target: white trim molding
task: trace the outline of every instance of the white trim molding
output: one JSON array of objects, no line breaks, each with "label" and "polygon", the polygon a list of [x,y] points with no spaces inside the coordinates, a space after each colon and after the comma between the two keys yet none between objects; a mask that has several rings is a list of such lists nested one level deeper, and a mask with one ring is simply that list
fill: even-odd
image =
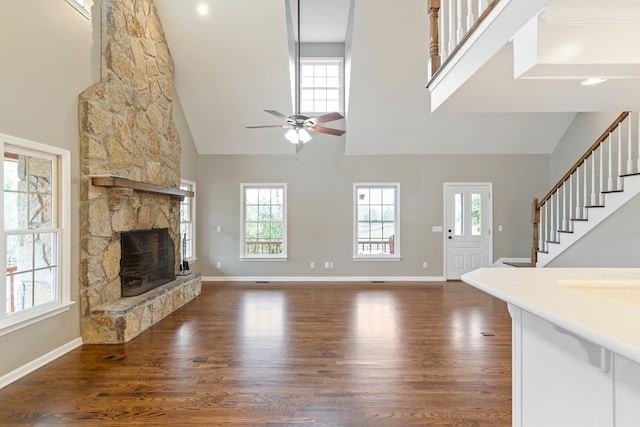
[{"label": "white trim molding", "polygon": [[1,389],[40,368],[69,352],[83,345],[82,338],[77,338],[41,356],[4,375],[0,377],[0,389]]},{"label": "white trim molding", "polygon": [[203,282],[296,282],[438,282],[447,280],[441,276],[397,276],[377,277],[355,276],[276,276],[270,277],[260,276],[203,276],[202,279]]}]

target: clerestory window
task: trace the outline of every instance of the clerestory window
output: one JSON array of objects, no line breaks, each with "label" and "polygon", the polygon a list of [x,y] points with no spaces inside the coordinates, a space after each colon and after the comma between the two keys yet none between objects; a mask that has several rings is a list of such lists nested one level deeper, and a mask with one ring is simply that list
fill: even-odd
[{"label": "clerestory window", "polygon": [[328,112],[344,112],[344,107],[343,62],[342,58],[301,58],[301,79],[300,90],[301,112],[304,114],[320,114]]}]

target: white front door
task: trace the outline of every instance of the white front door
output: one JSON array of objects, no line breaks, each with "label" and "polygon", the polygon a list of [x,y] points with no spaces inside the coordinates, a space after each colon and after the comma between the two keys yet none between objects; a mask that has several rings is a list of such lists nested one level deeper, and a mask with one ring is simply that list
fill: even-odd
[{"label": "white front door", "polygon": [[445,209],[445,227],[444,231],[445,245],[446,278],[450,280],[460,279],[461,275],[472,270],[482,267],[490,266],[492,262],[492,214],[491,183],[444,183]]}]

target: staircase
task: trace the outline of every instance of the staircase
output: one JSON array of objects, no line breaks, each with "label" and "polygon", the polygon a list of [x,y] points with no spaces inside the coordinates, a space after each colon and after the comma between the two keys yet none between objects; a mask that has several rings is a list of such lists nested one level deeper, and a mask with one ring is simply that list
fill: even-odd
[{"label": "staircase", "polygon": [[532,257],[536,267],[544,267],[634,197],[640,193],[640,113],[623,113],[614,122],[541,201],[534,199],[533,208],[533,240]]}]

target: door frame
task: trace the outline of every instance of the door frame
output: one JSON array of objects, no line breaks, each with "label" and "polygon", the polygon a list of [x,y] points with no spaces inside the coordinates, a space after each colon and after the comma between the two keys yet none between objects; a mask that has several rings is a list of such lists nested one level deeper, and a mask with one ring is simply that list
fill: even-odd
[{"label": "door frame", "polygon": [[447,232],[445,231],[447,228],[447,190],[449,187],[460,186],[470,186],[477,185],[488,186],[489,192],[490,209],[489,228],[488,232],[490,237],[488,245],[489,259],[492,263],[493,259],[493,241],[494,237],[493,228],[493,201],[494,197],[493,190],[493,182],[443,182],[443,228],[442,232],[443,254],[443,276],[446,282],[448,279],[448,255]]}]

